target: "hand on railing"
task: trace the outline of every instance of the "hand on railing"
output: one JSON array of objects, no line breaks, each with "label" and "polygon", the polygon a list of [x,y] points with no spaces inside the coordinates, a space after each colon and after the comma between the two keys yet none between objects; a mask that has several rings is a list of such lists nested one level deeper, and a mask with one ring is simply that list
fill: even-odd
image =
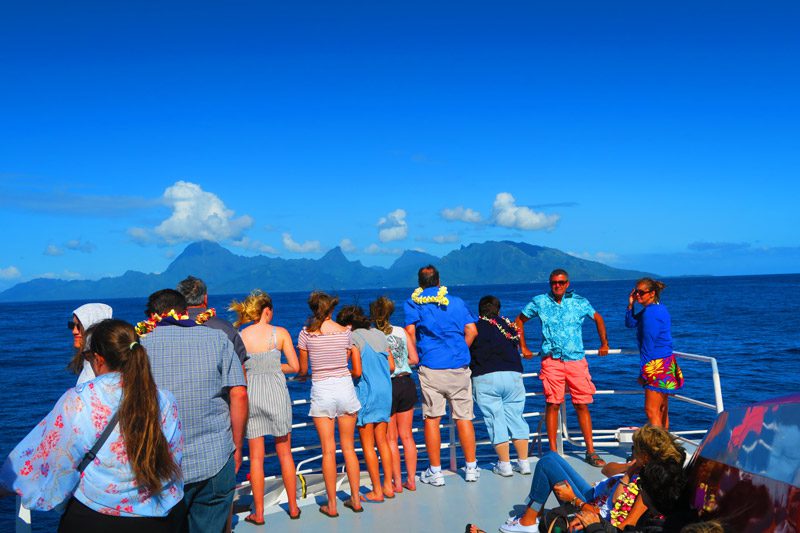
[{"label": "hand on railing", "polygon": [[602,344],[598,350],[598,355],[601,356],[605,356],[609,354],[609,348],[608,344]]},{"label": "hand on railing", "polygon": [[523,358],[530,359],[532,358],[534,354],[531,350],[526,347],[522,347],[524,348],[521,348],[521,354]]}]

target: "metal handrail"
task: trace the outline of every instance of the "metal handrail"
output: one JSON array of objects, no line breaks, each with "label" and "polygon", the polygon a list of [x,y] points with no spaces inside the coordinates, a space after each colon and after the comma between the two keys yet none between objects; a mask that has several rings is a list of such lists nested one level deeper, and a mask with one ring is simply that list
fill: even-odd
[{"label": "metal handrail", "polygon": [[[673,399],[721,413],[723,409],[723,404],[718,366],[715,358],[696,354],[675,352],[676,356],[686,359],[711,364],[712,381],[714,392],[714,405],[682,395],[673,395]],[[557,450],[560,455],[564,453],[563,445],[565,441],[579,447],[583,447],[583,437],[571,436],[566,423],[566,403],[562,403],[559,413],[558,424],[559,430],[556,437]],[[447,429],[448,437],[446,441],[442,441],[441,448],[449,451],[450,470],[456,470],[456,451],[460,444],[457,438],[456,424],[451,414],[446,423],[439,425],[440,429]],[[31,512],[21,504],[20,496],[16,497],[16,533],[31,533]],[[616,439],[617,430],[596,429],[592,434],[598,441],[597,446],[611,446],[610,439]],[[296,466],[296,474],[300,475],[318,473],[319,469],[303,468],[307,464],[321,459],[322,455],[318,454],[301,460]],[[642,390],[607,389],[595,391],[601,395],[622,395],[643,394]],[[673,433],[681,440],[695,444],[696,442],[686,438],[687,435],[705,434],[706,430],[688,430]],[[321,449],[321,444],[292,447],[291,452],[306,452]],[[619,349],[609,350],[609,355],[634,355],[640,352]],[[292,425],[292,429],[301,429],[313,426],[312,422],[299,422]],[[543,420],[543,412],[536,411],[522,414],[524,418],[539,417]],[[291,402],[292,406],[306,405],[310,404],[310,399],[299,399]],[[236,486],[236,493],[250,486],[250,481],[244,481]],[[540,440],[547,432],[529,432],[529,436]],[[539,397],[544,396],[543,392],[526,392],[525,397]],[[276,480],[282,476],[278,474],[264,477],[265,481]],[[522,373],[523,378],[539,377],[538,373]],[[599,350],[586,350],[585,355],[597,355]],[[488,445],[491,441],[477,441],[475,445]],[[415,447],[419,449],[424,447],[425,443],[415,443]],[[412,428],[412,433],[419,433],[423,428]],[[276,452],[270,452],[264,458],[277,456]],[[477,425],[484,424],[483,419],[472,422]],[[279,500],[285,499],[285,489]],[[249,461],[249,457],[244,457],[242,461]],[[344,477],[337,482],[342,484]],[[535,357],[540,354],[534,351]],[[342,453],[337,448],[336,453]],[[398,448],[403,449],[402,443]]]},{"label": "metal handrail", "polygon": [[[676,356],[684,359],[707,363],[711,364],[712,376],[712,383],[714,391],[715,403],[711,404],[682,395],[676,394],[672,395],[673,399],[698,406],[706,409],[713,410],[718,414],[724,410],[718,366],[715,358],[701,355],[681,352],[673,352]],[[579,447],[584,446],[584,437],[571,436],[566,423],[566,402],[563,402],[559,410],[558,425],[561,429],[557,439],[557,450],[559,454],[563,454],[563,441],[565,440],[571,444]],[[598,390],[594,394],[644,394],[641,390],[612,390]],[[625,350],[609,350],[610,354],[634,355],[640,352]],[[676,432],[676,435],[699,433],[705,433],[705,429],[688,432]],[[681,439],[692,444],[697,444],[697,442],[683,438]],[[604,443],[598,443],[599,446],[608,445]],[[593,431],[593,438],[596,431]],[[593,350],[594,354],[598,352]]]}]

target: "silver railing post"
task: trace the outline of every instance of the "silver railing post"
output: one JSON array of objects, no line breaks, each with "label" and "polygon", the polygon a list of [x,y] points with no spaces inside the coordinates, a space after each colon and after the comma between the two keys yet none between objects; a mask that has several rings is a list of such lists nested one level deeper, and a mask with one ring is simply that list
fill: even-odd
[{"label": "silver railing post", "polygon": [[16,495],[16,504],[15,533],[31,533],[31,511],[22,505],[20,496]]},{"label": "silver railing post", "polygon": [[715,398],[716,408],[717,414],[721,413],[724,409],[721,388],[720,376],[718,371],[717,362],[715,358],[711,358],[712,376]]},{"label": "silver railing post", "polygon": [[456,444],[456,430],[455,421],[453,417],[452,409],[451,408],[448,425],[449,441],[449,449],[450,471],[457,472]]},{"label": "silver railing post", "polygon": [[[564,431],[566,428],[566,405],[563,401],[558,411],[557,424],[556,438],[557,452],[560,456],[564,454],[564,448],[563,444],[564,436]],[[549,440],[549,433],[548,438]]]}]

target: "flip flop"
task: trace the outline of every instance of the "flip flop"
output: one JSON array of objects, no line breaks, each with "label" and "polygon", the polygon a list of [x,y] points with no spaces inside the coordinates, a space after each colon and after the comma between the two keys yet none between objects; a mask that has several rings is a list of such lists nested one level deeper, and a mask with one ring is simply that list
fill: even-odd
[{"label": "flip flop", "polygon": [[296,520],[300,518],[302,511],[302,510],[298,508],[297,514],[294,515],[290,514],[289,515],[290,519],[292,520]]},{"label": "flip flop", "polygon": [[606,461],[601,458],[596,452],[590,452],[592,453],[587,452],[585,456],[585,462],[590,465],[594,467],[601,467],[606,465]]},{"label": "flip flop", "polygon": [[326,509],[328,509],[326,504],[325,506],[320,506],[319,508],[319,512],[329,517],[330,518],[335,518],[339,516],[338,512],[333,514],[332,514]]},{"label": "flip flop", "polygon": [[258,521],[251,517],[254,516],[251,514],[244,518],[244,521],[252,524],[260,526],[265,524],[265,520]]},{"label": "flip flop", "polygon": [[348,508],[355,513],[360,513],[364,511],[363,505],[362,507],[356,508],[355,508],[351,498],[345,501],[343,505]]}]

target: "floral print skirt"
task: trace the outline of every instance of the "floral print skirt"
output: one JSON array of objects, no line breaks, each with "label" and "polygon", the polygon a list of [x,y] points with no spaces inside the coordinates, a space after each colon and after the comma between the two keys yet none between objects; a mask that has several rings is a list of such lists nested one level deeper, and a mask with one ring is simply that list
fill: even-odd
[{"label": "floral print skirt", "polygon": [[664,358],[654,359],[646,363],[641,367],[640,380],[645,388],[659,392],[668,393],[673,393],[683,387],[684,381],[683,374],[677,363],[675,355],[673,354]]}]

